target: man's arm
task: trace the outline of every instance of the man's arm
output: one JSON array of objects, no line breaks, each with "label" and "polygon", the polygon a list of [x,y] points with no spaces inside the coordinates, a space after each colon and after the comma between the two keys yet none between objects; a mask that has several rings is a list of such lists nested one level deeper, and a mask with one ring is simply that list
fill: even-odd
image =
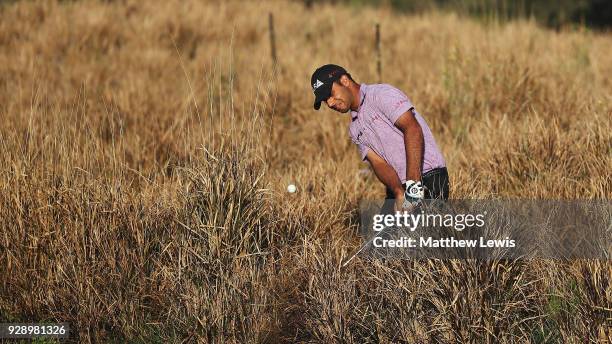
[{"label": "man's arm", "polygon": [[371,148],[366,154],[366,158],[369,162],[373,169],[378,179],[388,188],[393,191],[397,198],[403,198],[404,190],[401,184],[401,182],[396,172],[384,159],[374,152]]},{"label": "man's arm", "polygon": [[406,171],[406,180],[421,181],[421,167],[423,162],[424,138],[422,130],[411,109],[403,114],[395,121],[395,126],[399,128],[403,133],[406,153],[406,160],[407,164]]}]

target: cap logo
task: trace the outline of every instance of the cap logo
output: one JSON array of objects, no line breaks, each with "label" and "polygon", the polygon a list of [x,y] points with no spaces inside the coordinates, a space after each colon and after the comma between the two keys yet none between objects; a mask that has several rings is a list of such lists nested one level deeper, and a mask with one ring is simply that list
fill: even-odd
[{"label": "cap logo", "polygon": [[313,91],[316,91],[316,89],[323,85],[323,81],[322,83],[321,81],[317,79],[315,83],[312,85],[313,89]]}]

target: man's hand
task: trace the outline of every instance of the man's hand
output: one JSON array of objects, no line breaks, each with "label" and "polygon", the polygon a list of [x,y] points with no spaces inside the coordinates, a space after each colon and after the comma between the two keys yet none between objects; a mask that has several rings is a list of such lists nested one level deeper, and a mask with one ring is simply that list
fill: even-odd
[{"label": "man's hand", "polygon": [[403,187],[399,187],[393,190],[395,198],[394,201],[394,211],[397,212],[409,211],[409,209],[404,209],[404,203],[405,199],[404,195],[404,191]]},{"label": "man's hand", "polygon": [[420,205],[424,197],[424,189],[420,181],[407,180],[404,184],[405,186],[405,190],[403,196],[403,201],[402,205],[404,209],[413,210]]},{"label": "man's hand", "polygon": [[394,211],[397,212],[406,212],[411,213],[414,209],[414,207],[406,204],[405,199],[403,193],[401,196],[395,198],[394,207]]}]

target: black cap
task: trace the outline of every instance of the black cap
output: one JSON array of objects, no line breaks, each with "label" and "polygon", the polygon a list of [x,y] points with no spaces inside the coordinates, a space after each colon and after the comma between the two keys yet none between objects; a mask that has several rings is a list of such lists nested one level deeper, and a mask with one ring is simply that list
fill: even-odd
[{"label": "black cap", "polygon": [[314,107],[315,110],[320,110],[321,102],[327,100],[331,95],[333,82],[339,79],[344,74],[348,74],[345,69],[337,65],[328,64],[318,68],[313,74],[311,78],[311,85],[315,96]]}]

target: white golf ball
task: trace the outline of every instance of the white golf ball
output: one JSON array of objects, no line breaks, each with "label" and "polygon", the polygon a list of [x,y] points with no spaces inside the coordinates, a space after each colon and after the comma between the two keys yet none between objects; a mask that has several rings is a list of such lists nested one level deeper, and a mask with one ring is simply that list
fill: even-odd
[{"label": "white golf ball", "polygon": [[287,188],[287,191],[290,193],[295,193],[297,189],[295,185],[293,184],[289,184]]}]

